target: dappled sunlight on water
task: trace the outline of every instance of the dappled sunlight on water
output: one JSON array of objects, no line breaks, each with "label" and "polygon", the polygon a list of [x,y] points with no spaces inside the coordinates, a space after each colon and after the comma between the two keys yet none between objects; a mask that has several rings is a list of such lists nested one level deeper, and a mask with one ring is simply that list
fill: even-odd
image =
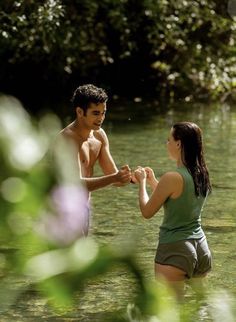
[{"label": "dappled sunlight on water", "polygon": [[[236,185],[236,110],[226,105],[218,106],[190,105],[178,107],[162,114],[143,118],[141,114],[137,117],[129,110],[128,117],[119,114],[119,122],[116,122],[116,116],[109,117],[109,110],[104,126],[109,138],[111,151],[118,167],[128,163],[132,169],[139,165],[152,167],[158,177],[166,171],[174,169],[176,165],[167,158],[166,147],[166,142],[170,127],[175,121],[194,121],[202,128],[205,146],[206,157],[213,186],[213,191],[208,200],[203,213],[202,222],[213,256],[213,269],[208,278],[208,293],[224,288],[225,297],[232,297],[233,306],[236,307],[235,271],[236,263],[235,247],[236,241],[236,221],[235,217],[236,203],[235,199]],[[121,188],[109,187],[92,193],[92,212],[91,225],[89,233],[99,244],[117,245],[124,248],[130,245],[135,251],[135,257],[146,279],[150,281],[154,279],[153,268],[159,228],[163,215],[162,211],[149,220],[142,219],[138,206],[138,186],[131,184]],[[106,317],[111,319],[113,312],[120,311],[123,317],[127,306],[136,290],[135,280],[131,273],[123,267],[117,266],[102,276],[88,282],[83,293],[78,293],[75,298],[76,307],[64,314],[52,312],[48,303],[32,290],[26,291],[16,304],[10,308],[1,321],[8,321],[13,317],[18,321],[78,321],[82,322],[93,321],[106,321]],[[217,297],[214,303],[203,303],[199,309],[198,321],[213,321],[211,317],[211,309],[219,299]],[[195,304],[194,295],[189,288],[186,298],[187,302]],[[95,175],[102,174],[97,166]]]}]

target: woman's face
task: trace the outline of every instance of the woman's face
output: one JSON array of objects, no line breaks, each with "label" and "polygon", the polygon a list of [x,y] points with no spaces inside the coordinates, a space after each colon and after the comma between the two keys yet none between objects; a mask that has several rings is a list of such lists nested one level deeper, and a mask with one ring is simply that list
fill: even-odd
[{"label": "woman's face", "polygon": [[181,150],[181,141],[179,140],[175,140],[173,136],[173,128],[171,128],[167,141],[167,147],[168,153],[170,158],[174,160],[178,160],[180,156]]}]

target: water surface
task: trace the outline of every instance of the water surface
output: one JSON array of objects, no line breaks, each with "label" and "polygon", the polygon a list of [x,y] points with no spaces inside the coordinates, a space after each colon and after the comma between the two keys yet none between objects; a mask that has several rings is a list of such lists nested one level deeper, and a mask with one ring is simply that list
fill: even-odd
[{"label": "water surface", "polygon": [[[198,105],[194,106],[190,105],[176,110],[171,109],[166,113],[151,115],[136,106],[128,110],[122,108],[118,115],[111,111],[103,125],[108,135],[112,154],[118,166],[128,163],[133,170],[137,165],[153,167],[157,177],[166,171],[174,169],[175,164],[167,158],[166,143],[170,127],[174,122],[186,120],[196,122],[203,130],[206,158],[210,173],[213,187],[213,191],[205,207],[202,219],[202,223],[213,255],[214,263],[213,271],[209,274],[209,289],[214,290],[223,287],[234,298],[236,294],[235,282],[236,278],[236,257],[235,253],[236,237],[236,222],[235,217],[236,203],[235,199],[236,185],[236,109],[227,105],[209,106]],[[136,185],[131,184],[121,188],[109,187],[92,193],[92,220],[90,234],[98,242],[102,244],[118,244],[125,240],[129,243],[135,242],[136,258],[146,278],[153,281],[153,263],[158,237],[158,231],[163,215],[162,211],[149,220],[142,219],[138,206],[138,190]],[[10,321],[14,318],[19,321],[105,321],[105,316],[109,317],[112,312],[120,310],[122,315],[135,290],[134,277],[123,267],[114,267],[114,269],[101,278],[89,282],[84,293],[76,296],[78,307],[64,315],[56,314],[50,310],[45,300],[29,289],[4,316],[1,321]],[[207,314],[202,316],[201,321],[212,321]],[[97,166],[96,175],[102,174]]]}]

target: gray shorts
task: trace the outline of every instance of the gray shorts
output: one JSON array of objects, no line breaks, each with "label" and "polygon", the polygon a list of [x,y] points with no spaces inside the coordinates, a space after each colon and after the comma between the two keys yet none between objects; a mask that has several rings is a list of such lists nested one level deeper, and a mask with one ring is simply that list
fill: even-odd
[{"label": "gray shorts", "polygon": [[212,264],[212,260],[211,253],[208,247],[207,241],[205,236],[200,239],[183,240],[172,243],[159,244],[157,250],[155,260],[156,263],[164,265],[168,265],[176,267],[186,272],[186,278],[199,277],[204,274],[211,270]]}]

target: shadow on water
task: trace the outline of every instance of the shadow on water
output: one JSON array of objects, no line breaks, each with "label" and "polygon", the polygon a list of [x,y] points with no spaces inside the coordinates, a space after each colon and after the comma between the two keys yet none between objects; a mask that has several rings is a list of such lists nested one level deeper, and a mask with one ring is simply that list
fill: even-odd
[{"label": "shadow on water", "polygon": [[114,122],[117,124],[126,124],[133,123],[137,124],[145,122],[146,123],[151,122],[155,115],[165,114],[166,110],[159,106],[157,102],[155,101],[151,103],[149,102],[141,102],[143,101],[138,102],[130,101],[131,102],[118,103],[120,104],[114,103],[110,108],[108,104],[108,110],[106,118],[106,122]]},{"label": "shadow on water", "polygon": [[204,228],[206,232],[213,232],[222,234],[226,233],[235,232],[236,230],[236,226],[223,226],[225,225],[216,226],[204,225]]},{"label": "shadow on water", "polygon": [[229,186],[218,184],[212,184],[213,189],[217,189],[232,190],[236,190],[236,186]]}]

